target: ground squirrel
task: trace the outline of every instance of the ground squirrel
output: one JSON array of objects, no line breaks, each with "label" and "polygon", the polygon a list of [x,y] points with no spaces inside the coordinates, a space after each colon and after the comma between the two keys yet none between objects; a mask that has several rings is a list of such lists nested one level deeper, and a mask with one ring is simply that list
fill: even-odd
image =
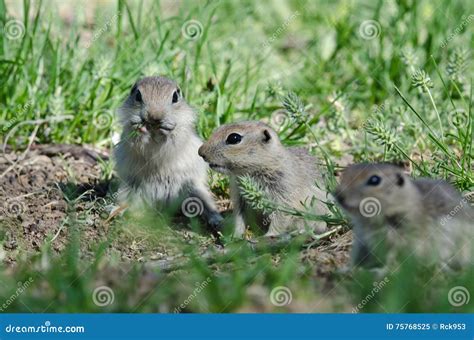
[{"label": "ground squirrel", "polygon": [[[335,192],[336,199],[351,218],[353,225],[353,264],[373,266],[390,260],[390,256],[397,253],[388,250],[405,250],[405,256],[413,254],[421,256],[425,263],[439,263],[457,267],[468,263],[472,254],[472,244],[474,213],[467,200],[460,195],[452,186],[443,181],[424,178],[413,179],[405,174],[402,168],[388,164],[358,164],[347,167]],[[388,255],[386,260],[380,259]]]},{"label": "ground squirrel", "polygon": [[[218,228],[222,219],[216,208],[207,184],[208,165],[198,156],[198,149],[202,143],[195,130],[195,121],[196,113],[185,101],[178,85],[173,81],[164,77],[147,77],[138,81],[132,88],[129,96],[119,110],[120,123],[124,126],[121,140],[115,149],[116,170],[124,185],[121,190],[122,197],[133,203],[146,203],[152,206],[164,208],[183,201],[190,202],[188,198],[194,198],[191,215],[196,216],[196,211],[202,214],[211,227]],[[181,208],[186,216],[187,207],[183,204]]]},{"label": "ground squirrel", "polygon": [[[323,185],[321,176],[316,167],[316,160],[305,149],[293,147],[287,148],[282,145],[275,131],[266,124],[258,121],[249,121],[224,125],[217,129],[208,140],[199,148],[199,153],[209,164],[212,169],[231,176],[231,196],[234,207],[235,228],[234,236],[242,237],[247,225],[255,225],[266,232],[266,236],[274,236],[288,231],[292,229],[302,229],[306,226],[304,219],[286,215],[280,212],[275,212],[268,214],[252,209],[250,204],[242,197],[237,176],[248,175],[261,187],[268,198],[277,204],[299,209],[305,208],[303,203],[309,203],[313,197],[323,201],[326,197],[325,191],[315,186],[316,181],[319,186]],[[328,213],[328,209],[324,203],[317,201],[315,209],[317,214],[322,215]],[[311,226],[318,232],[324,231],[327,225],[323,222],[311,222]]]}]

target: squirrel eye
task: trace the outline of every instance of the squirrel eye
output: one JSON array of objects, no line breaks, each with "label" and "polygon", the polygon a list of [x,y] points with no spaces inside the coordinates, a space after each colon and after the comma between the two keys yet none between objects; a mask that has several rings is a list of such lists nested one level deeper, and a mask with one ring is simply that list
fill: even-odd
[{"label": "squirrel eye", "polygon": [[229,135],[226,140],[226,144],[237,144],[241,142],[242,138],[242,136],[236,133],[233,133]]},{"label": "squirrel eye", "polygon": [[142,96],[140,90],[137,89],[136,91],[135,98],[136,101],[142,103],[143,101]]},{"label": "squirrel eye", "polygon": [[397,185],[399,186],[403,186],[405,181],[404,180],[403,176],[401,174],[397,174]]},{"label": "squirrel eye", "polygon": [[173,104],[178,102],[180,96],[180,92],[179,89],[175,91],[174,91],[172,99],[172,102]]},{"label": "squirrel eye", "polygon": [[376,175],[372,175],[367,182],[367,185],[372,186],[376,186],[380,184],[382,180],[381,177],[380,177]]}]

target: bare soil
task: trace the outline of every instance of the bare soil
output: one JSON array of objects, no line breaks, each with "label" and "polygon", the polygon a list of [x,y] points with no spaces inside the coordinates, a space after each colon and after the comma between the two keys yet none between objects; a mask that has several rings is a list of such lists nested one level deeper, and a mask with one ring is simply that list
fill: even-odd
[{"label": "bare soil", "polygon": [[[18,256],[30,255],[38,251],[49,240],[54,250],[59,253],[63,250],[67,242],[67,230],[66,225],[70,206],[67,202],[63,191],[68,191],[70,197],[78,196],[94,187],[100,188],[99,181],[101,177],[101,171],[96,158],[89,156],[85,149],[79,147],[75,148],[45,145],[31,148],[26,154],[9,151],[0,156],[0,198],[2,203],[0,207],[1,215],[0,224],[3,228],[3,261],[11,265]],[[84,229],[84,239],[95,240],[105,237],[106,231],[99,215],[92,218]],[[88,201],[78,200],[75,206],[76,213],[83,211],[87,206]],[[103,192],[97,191],[96,195],[106,195],[106,188]]]}]

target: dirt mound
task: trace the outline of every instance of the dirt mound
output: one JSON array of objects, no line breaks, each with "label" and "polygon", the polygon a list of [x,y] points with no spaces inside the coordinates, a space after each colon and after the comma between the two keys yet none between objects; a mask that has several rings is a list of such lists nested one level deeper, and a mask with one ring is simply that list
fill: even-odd
[{"label": "dirt mound", "polygon": [[[68,198],[74,200],[92,187],[100,188],[101,170],[97,162],[101,154],[78,146],[43,145],[34,147],[25,154],[7,150],[0,157],[0,198],[2,202],[0,208],[1,214],[0,225],[2,225],[3,258],[6,263],[12,263],[17,256],[26,255],[32,252],[38,251],[45,242],[51,242],[52,248],[57,251],[61,251],[67,242],[65,225],[68,220]],[[100,217],[85,230],[87,236],[96,239],[103,233],[100,229]],[[82,201],[77,199],[76,210],[80,211],[87,205]],[[94,190],[95,195],[101,195],[100,190]],[[106,158],[108,154],[102,153],[102,157]],[[101,193],[105,195],[106,190]]]}]

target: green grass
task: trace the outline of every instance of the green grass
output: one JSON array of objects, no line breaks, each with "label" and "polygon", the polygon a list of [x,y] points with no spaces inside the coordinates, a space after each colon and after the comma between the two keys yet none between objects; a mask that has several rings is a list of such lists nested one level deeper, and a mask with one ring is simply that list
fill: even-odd
[{"label": "green grass", "polygon": [[[54,2],[24,2],[13,7],[0,0],[0,26],[4,26],[14,18],[22,23],[25,34],[14,40],[4,30],[0,36],[0,114],[2,141],[20,150],[26,149],[32,137],[35,143],[59,143],[90,144],[105,148],[112,148],[112,136],[120,131],[114,113],[138,77],[160,74],[176,79],[189,103],[199,112],[198,131],[206,139],[218,125],[245,119],[257,119],[273,123],[285,145],[306,145],[332,169],[339,169],[343,159],[351,155],[350,161],[391,161],[411,165],[413,175],[447,179],[463,192],[474,191],[473,109],[473,75],[472,50],[474,39],[474,4],[470,1],[408,1],[394,2],[372,1],[283,1],[265,2],[243,1],[119,1],[100,5],[89,19],[85,21],[86,5],[76,4],[72,21],[68,22],[58,12]],[[196,283],[209,282],[185,307],[182,311],[203,312],[263,311],[349,311],[371,292],[374,282],[382,281],[373,272],[361,271],[350,277],[336,272],[322,277],[318,275],[319,265],[301,259],[309,244],[304,242],[266,252],[257,252],[244,243],[228,244],[229,253],[223,255],[209,247],[207,258],[202,254],[203,237],[184,240],[165,225],[160,227],[152,217],[139,222],[126,218],[114,224],[105,240],[87,240],[92,256],[81,254],[84,226],[78,216],[72,199],[65,223],[70,240],[62,256],[57,256],[46,241],[36,253],[20,258],[14,271],[3,268],[0,273],[0,302],[14,294],[19,282],[34,280],[5,310],[12,312],[101,312],[106,311],[171,312],[196,290]],[[455,308],[447,302],[448,290],[463,285],[474,295],[472,271],[455,276],[437,273],[434,269],[409,261],[398,272],[389,274],[390,281],[360,312],[473,312],[472,303]],[[117,243],[139,238],[152,250],[163,240],[164,236],[191,261],[172,272],[161,270],[152,264],[123,264],[113,250]],[[294,301],[287,307],[276,307],[269,303],[269,294],[276,285],[290,287]],[[115,298],[113,304],[100,308],[91,298],[94,288],[103,285],[112,287]],[[216,193],[225,195],[229,183],[221,177],[213,175],[212,186]],[[191,19],[199,23],[198,34],[187,37],[182,33]],[[333,171],[328,171],[327,188],[333,190],[336,182]],[[103,163],[103,179],[110,179],[112,164]],[[374,32],[362,24],[367,20],[375,20]],[[290,113],[283,117],[276,111],[285,107]]]}]

